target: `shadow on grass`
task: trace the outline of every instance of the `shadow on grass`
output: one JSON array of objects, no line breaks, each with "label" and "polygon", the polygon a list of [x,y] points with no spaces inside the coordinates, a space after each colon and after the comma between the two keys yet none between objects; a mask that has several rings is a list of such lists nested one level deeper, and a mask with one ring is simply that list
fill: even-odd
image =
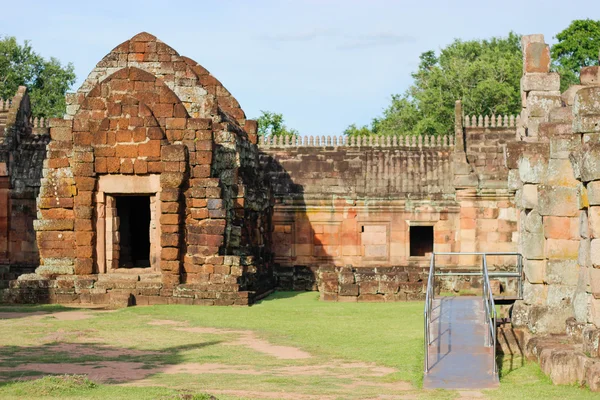
[{"label": "shadow on grass", "polygon": [[[274,292],[263,298],[255,302],[254,305],[258,305],[264,303],[262,302],[267,302],[275,300],[290,299],[310,291],[274,291]],[[317,292],[309,292],[312,293],[319,293]]]},{"label": "shadow on grass", "polygon": [[525,364],[525,354],[522,345],[523,339],[518,337],[518,333],[514,330],[510,324],[500,324],[497,328],[496,361],[498,368],[499,376],[500,380],[511,372],[524,366]]},{"label": "shadow on grass", "polygon": [[56,312],[85,311],[90,310],[89,308],[81,307],[67,307],[57,304],[24,305],[22,304],[0,304],[0,321],[8,319],[24,318],[39,315],[49,315]]},{"label": "shadow on grass", "polygon": [[153,375],[165,372],[175,365],[183,363],[183,353],[219,344],[222,341],[207,341],[205,342],[168,347],[159,351],[147,351],[97,344],[61,342],[55,342],[37,346],[0,346],[0,389],[16,380],[31,379],[47,375],[86,375],[95,382],[108,383],[128,383],[147,378]]}]

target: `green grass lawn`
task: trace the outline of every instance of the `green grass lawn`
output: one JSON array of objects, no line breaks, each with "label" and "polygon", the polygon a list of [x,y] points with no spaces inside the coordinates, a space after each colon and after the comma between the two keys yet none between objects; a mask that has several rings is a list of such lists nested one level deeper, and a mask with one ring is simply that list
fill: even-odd
[{"label": "green grass lawn", "polygon": [[[0,398],[100,398],[197,399],[208,398],[207,393],[221,399],[268,398],[278,398],[276,393],[289,393],[293,398],[314,399],[373,399],[385,394],[391,398],[460,398],[464,393],[449,391],[428,391],[421,389],[423,358],[423,303],[322,303],[315,292],[275,293],[252,307],[214,307],[170,306],[133,307],[112,312],[86,311],[88,319],[74,320],[59,319],[52,314],[39,315],[39,311],[57,312],[65,309],[54,306],[0,307],[0,311],[38,311],[36,316],[0,320],[2,343],[0,354]],[[510,369],[508,362],[503,368],[500,389],[477,393],[485,398],[522,399],[591,399],[599,397],[586,389],[568,386],[554,386],[541,372],[538,366],[516,360]],[[310,354],[310,358],[280,359],[238,341],[251,330],[254,340],[281,346],[289,346]],[[117,363],[136,375],[126,379],[117,374],[100,382],[93,378],[94,371],[109,371]],[[80,369],[92,379],[57,377],[29,380],[50,372],[74,374]]]}]

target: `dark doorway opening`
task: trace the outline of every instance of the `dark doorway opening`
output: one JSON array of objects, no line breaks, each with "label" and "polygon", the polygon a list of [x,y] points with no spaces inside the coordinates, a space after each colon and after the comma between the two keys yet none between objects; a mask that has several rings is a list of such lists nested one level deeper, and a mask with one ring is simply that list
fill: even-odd
[{"label": "dark doorway opening", "polygon": [[116,200],[117,215],[119,219],[119,224],[118,228],[119,236],[119,268],[143,268],[150,267],[150,196],[115,196]]},{"label": "dark doorway opening", "polygon": [[433,226],[410,226],[410,256],[420,257],[424,257],[428,253],[432,253],[434,240]]}]

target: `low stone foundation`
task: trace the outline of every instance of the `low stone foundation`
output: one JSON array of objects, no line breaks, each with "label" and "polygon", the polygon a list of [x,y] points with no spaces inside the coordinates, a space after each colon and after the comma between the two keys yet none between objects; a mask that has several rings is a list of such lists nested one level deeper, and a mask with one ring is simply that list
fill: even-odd
[{"label": "low stone foundation", "polygon": [[328,301],[369,301],[367,302],[424,300],[428,268],[402,267],[361,267],[357,268],[347,267],[321,266],[318,271],[318,285],[321,299]]},{"label": "low stone foundation", "polygon": [[20,266],[4,265],[0,265],[0,289],[5,289],[9,287],[9,282],[17,279],[20,275],[34,273],[36,266]]},{"label": "low stone foundation", "polygon": [[[454,276],[450,276],[436,277],[436,288],[442,292],[453,293],[461,295],[480,295],[483,287],[483,278],[480,276],[471,276],[458,275]],[[500,277],[498,278],[490,278],[490,285],[494,296],[503,297],[514,298],[518,297],[519,291],[519,282],[517,278],[511,277]],[[455,272],[456,273],[464,272],[464,270],[456,269],[443,269],[445,273]]]},{"label": "low stone foundation", "polygon": [[564,333],[539,336],[533,336],[527,328],[515,326],[509,323],[500,323],[497,329],[497,352],[500,361],[506,365],[507,361],[524,363],[524,359],[537,362],[544,373],[549,376],[554,384],[575,385],[587,386],[594,392],[600,392],[600,329],[590,324],[579,323],[573,318],[569,318],[566,322],[566,328]]},{"label": "low stone foundation", "polygon": [[9,287],[0,291],[0,302],[23,304],[99,304],[123,307],[133,305],[177,304],[193,305],[250,305],[256,297],[256,292],[246,291],[239,291],[240,285],[233,283],[213,284],[209,283],[201,284],[181,284],[174,287],[167,287],[162,283],[160,274],[138,274],[122,273],[124,274],[64,275],[49,279],[43,278],[35,274],[23,275],[17,280],[11,281]]},{"label": "low stone foundation", "polygon": [[[429,268],[410,266],[380,267],[345,267],[323,266],[314,267],[306,266],[294,266],[290,267],[276,266],[274,270],[274,276],[277,282],[276,286],[278,290],[291,291],[321,291],[321,300],[338,301],[352,301],[353,296],[359,301],[400,301],[423,300],[427,282]],[[455,293],[461,295],[480,295],[482,288],[482,278],[475,276],[445,276],[436,278],[436,293],[445,292]],[[514,278],[491,279],[492,292],[496,296],[502,296],[513,297],[518,295],[518,281]],[[444,272],[460,272],[460,269],[451,269]]]},{"label": "low stone foundation", "polygon": [[318,272],[320,267],[316,266],[290,266],[290,267],[275,265],[273,273],[276,280],[276,286],[278,290],[289,291],[318,291]]},{"label": "low stone foundation", "polygon": [[600,392],[600,359],[589,357],[583,350],[582,344],[570,342],[567,335],[552,335],[554,336],[536,337],[528,341],[526,348],[526,354],[528,359],[538,362],[543,372],[548,375],[554,384],[560,384],[571,385],[576,384],[589,386],[592,391],[596,392]]}]

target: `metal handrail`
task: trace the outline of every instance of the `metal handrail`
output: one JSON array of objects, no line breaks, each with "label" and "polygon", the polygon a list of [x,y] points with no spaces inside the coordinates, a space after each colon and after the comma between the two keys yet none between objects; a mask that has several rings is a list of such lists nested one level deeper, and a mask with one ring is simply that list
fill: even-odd
[{"label": "metal handrail", "polygon": [[431,311],[431,307],[434,297],[434,289],[435,263],[435,253],[432,253],[430,261],[430,268],[426,292],[424,315],[424,322],[425,326],[424,333],[424,356],[425,354],[424,372],[428,374],[429,368],[428,362],[429,360],[428,353],[430,342],[430,334],[429,330]]},{"label": "metal handrail", "polygon": [[[497,313],[495,309],[495,303],[489,278],[490,276],[487,266],[487,256],[517,256],[517,272],[513,273],[502,273],[497,272],[492,275],[497,276],[512,276],[522,278],[523,269],[522,256],[520,253],[512,252],[466,252],[462,253],[452,252],[436,252],[431,254],[429,275],[427,283],[424,312],[424,372],[429,373],[429,345],[431,344],[429,327],[430,323],[432,304],[434,298],[435,276],[446,276],[443,273],[439,274],[435,274],[435,255],[446,256],[475,255],[482,256],[482,273],[453,273],[456,275],[479,275],[483,277],[483,287],[482,294],[485,312],[485,318],[484,322],[488,325],[487,345],[492,347],[493,356],[492,360],[493,364],[493,372],[497,375],[496,352],[496,325]],[[522,285],[519,283],[519,295],[522,299]]]},{"label": "metal handrail", "polygon": [[492,347],[492,351],[493,355],[492,359],[493,367],[493,373],[497,374],[496,353],[496,322],[497,314],[495,308],[495,304],[492,293],[487,266],[487,254],[484,255],[482,259],[483,277],[483,300],[486,310],[486,316],[485,321],[489,327],[489,341],[488,346]]}]

